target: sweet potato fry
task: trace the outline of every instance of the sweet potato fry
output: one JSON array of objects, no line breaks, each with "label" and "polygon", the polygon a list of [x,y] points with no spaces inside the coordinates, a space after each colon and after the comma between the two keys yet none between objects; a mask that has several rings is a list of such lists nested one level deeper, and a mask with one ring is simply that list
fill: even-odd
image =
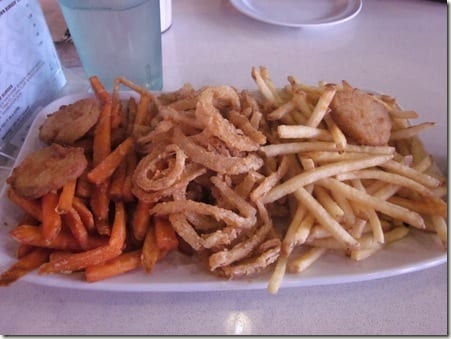
[{"label": "sweet potato fry", "polygon": [[153,226],[148,228],[143,244],[141,258],[141,262],[144,269],[146,273],[150,274],[159,258],[160,254],[160,250],[157,244],[156,239],[155,233],[155,229]]},{"label": "sweet potato fry", "polygon": [[153,204],[139,200],[138,202],[132,218],[132,230],[134,238],[139,241],[143,240],[146,234],[151,218],[149,213],[149,209]]},{"label": "sweet potato fry", "polygon": [[111,236],[109,240],[109,246],[122,250],[125,244],[126,236],[126,217],[124,205],[123,201],[119,201],[115,203],[115,213],[113,225],[111,233]]},{"label": "sweet potato fry", "polygon": [[19,246],[16,251],[16,257],[19,259],[23,257],[33,251],[36,247],[31,245],[25,244],[19,244]]},{"label": "sweet potato fry", "polygon": [[137,162],[138,164],[138,159],[136,154],[137,153],[133,152],[128,154],[126,158],[127,164],[127,171],[125,175],[124,182],[122,188],[122,199],[125,201],[132,201],[136,198],[132,192],[133,173],[135,170]]},{"label": "sweet potato fry", "polygon": [[161,251],[169,251],[177,248],[179,243],[174,230],[170,222],[166,219],[159,217],[154,217],[155,233],[156,242],[158,247]]},{"label": "sweet potato fry", "polygon": [[30,225],[39,226],[41,222],[38,220],[34,218],[34,217],[27,213],[25,213],[21,218],[17,224],[16,226],[18,226],[24,224]]},{"label": "sweet potato fry", "polygon": [[109,189],[109,195],[111,200],[115,201],[120,200],[124,200],[123,197],[123,189],[126,173],[127,166],[127,162],[123,160],[114,172],[111,177],[111,179]]},{"label": "sweet potato fry", "polygon": [[88,233],[86,228],[82,221],[80,216],[77,211],[72,207],[67,213],[62,215],[62,219],[65,225],[68,226],[72,234],[79,244],[81,248],[85,250],[88,249]]},{"label": "sweet potato fry", "polygon": [[[96,166],[111,152],[111,112],[112,108],[111,97],[102,102],[102,107],[99,118],[94,130],[93,147],[93,165]],[[94,88],[94,91],[101,93],[106,92],[109,97],[111,95],[103,89],[98,89]],[[105,97],[107,96],[102,94],[101,95]]]},{"label": "sweet potato fry", "polygon": [[125,253],[105,263],[100,265],[90,266],[86,268],[85,272],[86,280],[89,282],[93,282],[101,280],[115,276],[126,272],[134,269],[140,266],[141,262],[141,250],[136,250],[131,252]]},{"label": "sweet potato fry", "polygon": [[42,208],[42,223],[41,228],[43,236],[47,241],[52,241],[58,235],[61,230],[62,223],[61,218],[56,209],[57,207],[59,198],[57,192],[53,191],[50,191],[42,197],[42,202],[41,200]]},{"label": "sweet potato fry", "polygon": [[100,102],[104,103],[108,101],[111,101],[111,97],[110,93],[106,90],[104,86],[101,82],[99,78],[96,76],[91,76],[89,79],[92,88]]},{"label": "sweet potato fry", "polygon": [[127,114],[127,134],[130,135],[132,134],[133,128],[137,110],[137,103],[134,97],[130,97],[128,101],[128,104],[127,109],[128,107]]},{"label": "sweet potato fry", "polygon": [[91,196],[92,188],[92,184],[88,181],[87,176],[87,172],[84,172],[77,180],[76,190],[75,195],[76,196],[80,198],[88,198]]},{"label": "sweet potato fry", "polygon": [[71,254],[44,264],[40,266],[39,271],[40,274],[53,273],[64,273],[78,271],[90,266],[98,265],[116,257],[121,254],[121,251],[117,248],[106,245],[82,252]]},{"label": "sweet potato fry", "polygon": [[50,250],[43,248],[35,248],[33,251],[21,258],[9,268],[4,272],[0,276],[0,286],[7,286],[14,282],[20,278],[33,270],[37,268],[48,260]]},{"label": "sweet potato fry", "polygon": [[86,204],[83,200],[77,197],[74,197],[72,205],[79,215],[84,225],[88,232],[89,233],[93,233],[95,229],[95,226],[94,217],[92,213]]},{"label": "sweet potato fry", "polygon": [[122,107],[122,105],[119,97],[114,95],[112,97],[112,105],[111,124],[111,128],[113,129],[117,128],[121,125],[122,121],[121,111]]},{"label": "sweet potato fry", "polygon": [[[30,225],[20,225],[10,231],[10,235],[17,241],[20,243],[39,247],[62,250],[77,251],[81,251],[82,249],[76,239],[68,232],[60,232],[54,240],[50,242],[46,241],[42,234],[41,229],[38,227]],[[106,238],[92,236],[88,238],[88,247],[93,248],[105,245],[107,242]]]},{"label": "sweet potato fry", "polygon": [[104,227],[109,224],[106,222],[108,218],[109,206],[110,200],[108,194],[108,190],[109,184],[110,183],[106,182],[93,187],[90,203],[91,208],[95,217],[95,220],[98,233],[102,235],[109,235],[110,231],[108,227]]},{"label": "sweet potato fry", "polygon": [[11,202],[12,201],[15,204],[21,208],[35,219],[39,221],[42,221],[42,214],[41,203],[39,199],[31,200],[32,199],[27,199],[19,195],[11,188],[9,188],[7,192],[7,196]]},{"label": "sweet potato fry", "polygon": [[95,184],[99,184],[105,182],[106,179],[110,177],[120,164],[128,153],[133,150],[134,146],[134,142],[132,137],[128,137],[121,143],[110,153],[94,168],[90,171],[87,175],[88,180]]},{"label": "sweet potato fry", "polygon": [[75,195],[77,180],[71,180],[66,183],[63,187],[60,194],[58,204],[56,207],[56,212],[60,214],[63,214],[68,212],[72,206],[73,199]]},{"label": "sweet potato fry", "polygon": [[133,152],[128,154],[127,159],[127,169],[123,185],[123,193],[122,193],[124,201],[132,201],[134,200],[134,196],[132,192],[132,186],[133,174],[136,167],[138,161],[137,156],[135,152]]},{"label": "sweet potato fry", "polygon": [[75,253],[71,251],[59,250],[53,250],[50,254],[49,258],[49,262],[59,260],[73,254]]},{"label": "sweet potato fry", "polygon": [[111,151],[111,104],[107,102],[103,107],[98,121],[94,132],[93,147],[93,163],[96,167]]},{"label": "sweet potato fry", "polygon": [[95,224],[97,233],[100,235],[105,236],[110,236],[111,234],[111,226],[107,220],[98,220]]}]

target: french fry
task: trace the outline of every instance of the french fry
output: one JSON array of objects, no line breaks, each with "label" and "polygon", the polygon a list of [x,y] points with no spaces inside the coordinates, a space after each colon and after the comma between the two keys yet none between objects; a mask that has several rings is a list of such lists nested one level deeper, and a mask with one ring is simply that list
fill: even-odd
[{"label": "french fry", "polygon": [[267,116],[268,120],[277,120],[281,119],[290,112],[296,107],[295,103],[292,101],[287,101],[287,102],[283,104],[273,111]]},{"label": "french fry", "polygon": [[447,229],[448,227],[445,218],[438,216],[433,215],[430,218],[435,231],[442,242],[445,248],[447,248],[447,243],[448,239],[447,234]]},{"label": "french fry", "polygon": [[324,115],[324,121],[325,121],[329,131],[339,151],[343,151],[346,149],[347,143],[347,138],[335,122],[330,115],[326,115],[325,117]]},{"label": "french fry", "polygon": [[[369,224],[372,230],[373,235],[376,240],[381,243],[384,243],[384,236],[381,222],[375,210],[358,204],[354,204],[354,206],[357,210],[362,211],[363,214],[366,215]],[[360,179],[352,179],[351,182],[352,186],[361,191],[366,193],[366,190]],[[360,221],[356,221],[353,225],[357,222]]]},{"label": "french fry", "polygon": [[295,243],[299,245],[305,243],[310,234],[315,221],[315,218],[313,214],[309,213],[307,215],[302,221],[297,229],[295,233]]},{"label": "french fry", "polygon": [[303,203],[307,207],[310,212],[323,227],[327,229],[336,240],[350,247],[358,247],[359,244],[357,240],[352,237],[338,222],[329,215],[322,205],[318,203],[316,199],[303,188],[302,187],[295,190],[295,195],[299,201]]},{"label": "french fry", "polygon": [[396,185],[405,187],[417,192],[424,196],[429,197],[433,196],[433,192],[429,188],[418,182],[414,180],[395,173],[385,172],[386,171],[377,170],[365,169],[367,170],[362,170],[340,174],[336,176],[336,179],[341,181],[357,179],[375,179]]},{"label": "french fry", "polygon": [[136,250],[131,252],[130,252],[119,255],[119,256],[99,265],[91,266],[86,267],[85,271],[86,281],[93,282],[106,279],[114,276],[119,275],[137,268],[141,265],[141,250]]},{"label": "french fry", "polygon": [[276,105],[280,102],[279,98],[276,97],[273,92],[263,78],[260,72],[256,67],[252,67],[251,74],[257,85],[259,89],[262,94],[271,104]]},{"label": "french fry", "polygon": [[430,122],[425,122],[414,126],[410,126],[405,128],[396,130],[391,132],[390,139],[391,141],[400,140],[410,138],[415,136],[421,132],[426,129],[434,126],[434,123]]},{"label": "french fry", "polygon": [[58,204],[56,207],[56,212],[59,214],[63,214],[68,212],[72,206],[72,204],[75,194],[76,190],[77,180],[71,180],[64,185],[59,196],[59,199]]},{"label": "french fry", "polygon": [[305,270],[310,266],[324,254],[327,252],[327,248],[315,247],[310,248],[310,249],[300,256],[292,261],[290,263],[288,267],[289,272],[295,273],[299,273]]},{"label": "french fry", "polygon": [[338,251],[344,251],[348,249],[344,244],[335,238],[333,237],[330,237],[326,238],[322,238],[314,239],[308,238],[305,244],[309,245],[312,247],[326,248]]},{"label": "french fry", "polygon": [[343,211],[344,213],[342,222],[344,225],[351,226],[356,222],[356,216],[351,203],[350,202],[346,197],[342,195],[338,192],[332,189],[330,193],[334,200]]},{"label": "french fry", "polygon": [[312,240],[315,239],[319,239],[330,238],[331,236],[330,232],[329,232],[322,226],[318,224],[315,224],[311,226],[311,230],[308,236],[308,238]]},{"label": "french fry", "polygon": [[320,180],[319,184],[329,188],[329,189],[336,190],[342,196],[346,197],[351,200],[359,202],[364,205],[373,208],[394,218],[404,221],[417,228],[422,229],[425,227],[423,218],[417,213],[402,207],[371,196],[364,192],[358,190],[335,179],[328,178]]},{"label": "french fry", "polygon": [[41,228],[43,236],[46,240],[50,242],[54,240],[61,230],[62,223],[60,215],[57,212],[58,201],[59,199],[57,192],[53,191],[50,191],[42,197],[42,223]]},{"label": "french fry", "polygon": [[306,210],[303,205],[298,204],[294,213],[291,219],[284,237],[282,242],[281,253],[288,256],[292,251],[296,243],[296,233],[303,219],[306,214]]},{"label": "french fry", "polygon": [[409,228],[402,226],[398,226],[392,230],[385,233],[384,236],[385,240],[385,244],[375,241],[372,236],[367,236],[360,241],[363,245],[362,248],[356,249],[351,250],[349,255],[351,259],[358,261],[365,259],[369,257],[385,247],[388,244],[396,241],[404,237],[409,233]]},{"label": "french fry", "polygon": [[435,188],[441,185],[441,181],[434,177],[416,170],[410,167],[393,160],[390,160],[381,165],[381,167],[387,170],[404,176],[412,179],[419,183],[431,188]]},{"label": "french fry", "polygon": [[7,286],[21,278],[21,277],[34,270],[47,261],[49,256],[49,250],[44,248],[34,248],[31,252],[22,257],[17,261],[10,267],[0,275],[0,286]]},{"label": "french fry", "polygon": [[272,144],[263,146],[259,149],[268,157],[273,157],[281,155],[293,154],[315,151],[337,151],[337,147],[335,143],[330,142],[314,141],[308,141],[304,142],[298,142],[278,144]]},{"label": "french fry", "polygon": [[273,294],[277,293],[279,289],[286,271],[286,270],[288,259],[287,255],[281,255],[278,259],[278,260],[273,271],[269,280],[267,289],[269,293]]},{"label": "french fry", "polygon": [[312,127],[317,127],[323,119],[327,112],[329,105],[333,98],[337,90],[337,86],[333,84],[326,84],[324,91],[318,101],[306,125]]},{"label": "french fry", "polygon": [[325,165],[315,168],[314,170],[306,171],[285,181],[272,189],[262,200],[266,203],[272,202],[288,194],[292,193],[299,188],[324,178],[330,177],[338,174],[363,168],[375,166],[382,164],[392,158],[392,155],[378,155],[374,156],[371,156],[360,159],[344,161]]},{"label": "french fry", "polygon": [[332,136],[327,130],[303,125],[278,125],[277,130],[279,137],[283,139],[299,139],[304,138],[309,139],[311,138],[320,141],[332,141]]},{"label": "french fry", "polygon": [[324,188],[320,186],[316,185],[314,189],[314,195],[315,197],[323,206],[328,212],[332,217],[338,221],[341,221],[345,214],[343,210],[337,203],[330,195],[328,191]]},{"label": "french fry", "polygon": [[394,204],[398,205],[415,212],[422,214],[439,216],[440,217],[447,217],[447,204],[443,200],[435,198],[431,198],[426,200],[422,199],[423,200],[409,199],[398,196],[392,196],[387,201]]}]

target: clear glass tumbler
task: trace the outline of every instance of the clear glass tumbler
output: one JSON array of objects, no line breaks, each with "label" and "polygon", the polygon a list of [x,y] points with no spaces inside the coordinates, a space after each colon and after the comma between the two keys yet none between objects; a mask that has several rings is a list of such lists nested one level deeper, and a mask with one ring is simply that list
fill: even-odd
[{"label": "clear glass tumbler", "polygon": [[115,77],[122,76],[139,85],[152,90],[162,90],[162,60],[160,14],[160,0],[58,0],[61,9],[84,69],[88,76],[98,76],[106,88],[112,89]]}]

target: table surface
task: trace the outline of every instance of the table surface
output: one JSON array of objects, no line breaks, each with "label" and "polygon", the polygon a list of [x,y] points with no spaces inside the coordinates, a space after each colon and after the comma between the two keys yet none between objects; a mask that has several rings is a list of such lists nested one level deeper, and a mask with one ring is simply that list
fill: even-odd
[{"label": "table surface", "polygon": [[[386,93],[396,97],[401,104],[422,114],[442,117],[447,114],[447,5],[439,2],[420,0],[364,0],[361,12],[350,21],[326,27],[296,28],[277,26],[255,20],[240,13],[226,0],[188,0],[173,2],[173,25],[163,36],[164,91],[176,90],[188,81],[194,86],[231,84],[239,88],[256,88],[250,74],[252,66],[267,66],[275,85],[284,86],[288,75],[292,75],[302,82],[315,85],[318,81],[340,82],[343,78],[354,86]],[[274,296],[263,290],[175,293],[146,293],[86,291],[47,287],[20,281],[7,288],[0,288],[0,333],[12,335],[166,335],[250,334],[343,335],[444,335],[448,334],[447,263],[425,270],[382,279],[322,286],[283,288]],[[65,68],[68,83],[60,95],[88,90],[88,84],[81,67]],[[437,126],[426,144],[426,148],[443,150],[446,145],[446,126]],[[56,0],[41,0],[51,29],[61,23],[55,15]],[[438,163],[446,169],[447,159],[441,158]]]}]

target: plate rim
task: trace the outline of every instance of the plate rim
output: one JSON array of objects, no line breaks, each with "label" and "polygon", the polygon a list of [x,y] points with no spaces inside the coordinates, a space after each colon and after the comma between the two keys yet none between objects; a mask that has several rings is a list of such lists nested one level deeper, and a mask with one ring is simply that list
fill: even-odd
[{"label": "plate rim", "polygon": [[333,25],[345,22],[350,20],[356,16],[361,10],[363,6],[363,0],[346,0],[352,5],[352,9],[346,16],[333,20],[317,22],[318,23],[301,23],[285,22],[258,15],[253,11],[248,9],[249,7],[245,4],[250,0],[230,0],[230,2],[234,8],[243,14],[252,18],[259,21],[271,24],[280,26],[301,28],[327,26]]},{"label": "plate rim", "polygon": [[[90,283],[80,278],[81,273],[75,273],[69,277],[57,274],[41,276],[35,271],[23,276],[20,281],[44,286],[80,290],[123,292],[197,292],[220,291],[255,290],[266,289],[269,282],[267,275],[263,275],[235,280],[229,280],[217,277],[207,272],[199,272],[200,277],[208,275],[206,279],[193,282],[189,280],[185,281],[157,281],[146,283],[140,280],[135,283],[122,280],[120,275],[117,280],[113,278],[95,283]],[[381,279],[405,274],[423,270],[447,263],[447,250],[435,253],[435,248],[432,254],[420,260],[403,262],[399,265],[353,272],[348,272],[318,276],[312,275],[286,275],[282,281],[280,288],[287,288],[332,285]],[[16,158],[13,168],[27,153],[27,148],[33,148],[33,143],[30,147],[30,138],[37,134],[36,125],[50,112],[50,108],[58,105],[67,104],[76,100],[94,95],[87,92],[85,93],[73,93],[58,98],[39,110],[36,114],[22,146]],[[3,245],[7,242],[15,242],[11,239],[7,240],[0,239],[0,268],[6,268],[15,259],[9,249],[5,249]],[[0,209],[5,210],[4,203],[12,205],[6,198],[6,191],[9,186],[5,183],[0,191]],[[419,241],[423,237],[432,238],[431,242],[437,243],[433,238],[434,234],[427,234],[417,230],[413,230],[414,234],[418,234],[420,238],[410,235],[414,241]],[[1,225],[0,235],[6,233],[6,229],[12,228],[14,225]],[[123,96],[137,94],[132,91],[120,91]],[[330,252],[331,257],[335,258],[338,254]],[[141,274],[141,272],[134,272],[124,273],[132,275],[136,273]],[[176,257],[182,255],[175,252]],[[200,266],[195,264],[197,270]]]}]

